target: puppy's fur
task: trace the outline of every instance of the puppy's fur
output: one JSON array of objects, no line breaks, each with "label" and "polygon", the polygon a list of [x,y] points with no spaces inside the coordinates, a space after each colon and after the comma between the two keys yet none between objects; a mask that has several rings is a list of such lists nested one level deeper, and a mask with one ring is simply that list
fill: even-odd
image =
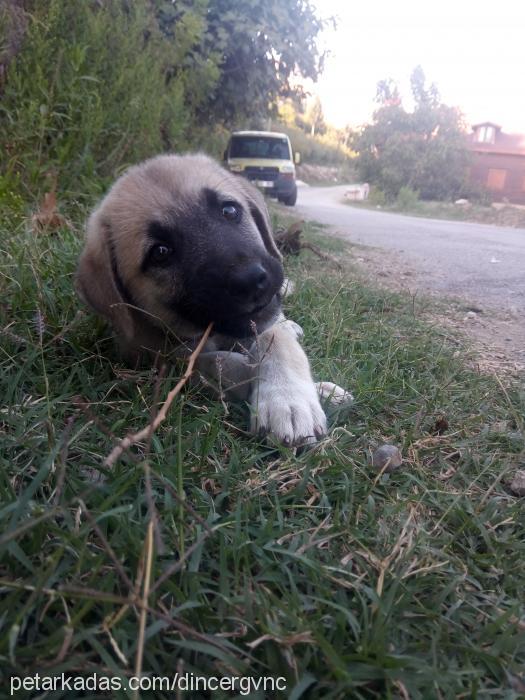
[{"label": "puppy's fur", "polygon": [[[288,445],[312,442],[326,432],[326,420],[306,357],[297,339],[301,329],[282,315],[280,291],[284,278],[280,255],[273,240],[268,213],[262,195],[247,181],[228,172],[204,155],[161,155],[129,169],[114,185],[88,220],[85,247],[79,262],[76,285],[81,298],[111,323],[128,358],[134,360],[148,353],[180,356],[191,351],[210,321],[214,329],[196,367],[234,396],[250,400],[252,411],[251,430],[267,433]],[[347,396],[339,387],[325,383],[318,390],[340,401]]]}]

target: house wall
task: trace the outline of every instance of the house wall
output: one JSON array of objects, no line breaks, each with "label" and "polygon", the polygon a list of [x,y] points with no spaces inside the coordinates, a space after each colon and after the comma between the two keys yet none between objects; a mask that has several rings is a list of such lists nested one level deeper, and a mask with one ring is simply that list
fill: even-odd
[{"label": "house wall", "polygon": [[490,192],[494,201],[502,201],[506,198],[510,203],[525,204],[525,155],[512,155],[474,151],[472,155],[472,160],[470,170],[470,177],[473,183],[477,184]]}]

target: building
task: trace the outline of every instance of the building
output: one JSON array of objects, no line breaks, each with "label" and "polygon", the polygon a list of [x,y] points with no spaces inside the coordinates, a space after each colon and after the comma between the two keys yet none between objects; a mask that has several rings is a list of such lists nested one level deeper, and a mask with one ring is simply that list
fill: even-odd
[{"label": "building", "polygon": [[503,132],[500,126],[491,122],[484,122],[472,126],[472,133],[468,135],[467,145],[472,154],[472,160],[470,170],[470,178],[472,183],[480,186],[490,192],[494,201],[505,201],[518,204],[525,204],[525,134],[512,134]]}]

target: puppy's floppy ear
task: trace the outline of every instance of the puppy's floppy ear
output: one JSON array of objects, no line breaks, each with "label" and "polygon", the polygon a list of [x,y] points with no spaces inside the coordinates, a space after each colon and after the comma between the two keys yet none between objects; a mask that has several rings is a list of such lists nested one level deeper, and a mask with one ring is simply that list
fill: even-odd
[{"label": "puppy's floppy ear", "polygon": [[95,211],[90,218],[87,225],[86,245],[80,259],[75,278],[75,287],[81,299],[111,323],[118,335],[130,341],[134,334],[134,325],[131,310],[125,305],[131,303],[121,279],[116,258],[109,224],[102,219],[99,212]]},{"label": "puppy's floppy ear", "polygon": [[271,255],[282,262],[282,256],[277,247],[273,235],[269,215],[263,195],[258,189],[241,176],[237,176],[237,180],[243,193],[248,201],[250,212],[258,229],[267,250]]}]

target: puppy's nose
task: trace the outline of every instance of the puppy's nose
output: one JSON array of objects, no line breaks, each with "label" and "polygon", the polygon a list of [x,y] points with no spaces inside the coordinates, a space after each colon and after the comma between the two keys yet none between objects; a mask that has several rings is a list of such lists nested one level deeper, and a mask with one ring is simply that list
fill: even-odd
[{"label": "puppy's nose", "polygon": [[256,301],[262,297],[268,289],[269,285],[269,277],[267,272],[263,266],[259,263],[251,263],[251,264],[236,271],[231,274],[229,288],[231,293],[235,296],[241,296],[250,300]]}]

